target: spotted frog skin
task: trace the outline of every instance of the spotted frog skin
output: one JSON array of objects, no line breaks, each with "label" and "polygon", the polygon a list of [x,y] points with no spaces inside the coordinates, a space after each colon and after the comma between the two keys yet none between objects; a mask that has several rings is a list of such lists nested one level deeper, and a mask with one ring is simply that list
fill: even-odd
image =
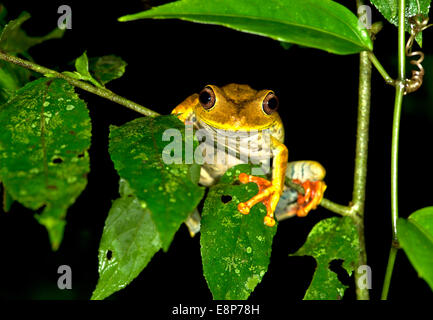
[{"label": "spotted frog skin", "polygon": [[[247,201],[239,204],[237,209],[244,214],[249,214],[250,210],[255,204],[261,202],[267,207],[267,214],[264,219],[264,224],[270,227],[275,226],[275,219],[280,220],[293,216],[306,216],[311,209],[315,209],[322,199],[326,184],[322,181],[325,176],[325,169],[316,161],[302,161],[288,162],[288,151],[284,143],[284,127],[281,119],[277,111],[279,105],[277,96],[270,90],[255,90],[247,85],[239,84],[229,84],[222,87],[208,85],[198,94],[193,94],[177,106],[172,113],[177,115],[180,120],[187,124],[191,124],[197,129],[203,129],[213,135],[223,132],[229,136],[232,132],[248,133],[245,139],[257,139],[261,144],[261,151],[270,150],[268,156],[273,158],[271,175],[270,180],[241,173],[239,179],[241,183],[255,182],[259,188],[259,193]],[[240,163],[246,163],[240,155],[248,151],[241,148],[239,142],[231,156],[229,152],[226,156],[226,161],[209,164],[205,162],[202,167],[200,177],[200,184],[207,186],[214,184],[225,172],[230,167]],[[199,216],[196,211],[186,222],[193,236],[199,229]],[[300,194],[284,185],[286,176],[303,186],[305,191],[305,195]],[[264,139],[263,132],[267,132],[269,139]]]}]

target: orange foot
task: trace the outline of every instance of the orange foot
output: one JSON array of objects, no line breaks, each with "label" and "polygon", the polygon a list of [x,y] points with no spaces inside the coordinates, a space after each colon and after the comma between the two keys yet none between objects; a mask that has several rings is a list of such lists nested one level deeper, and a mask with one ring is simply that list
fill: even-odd
[{"label": "orange foot", "polygon": [[252,182],[256,183],[259,189],[258,194],[247,201],[239,204],[237,209],[243,214],[249,214],[251,208],[257,203],[262,202],[266,206],[267,210],[267,214],[264,220],[264,224],[270,227],[275,226],[274,211],[279,200],[280,194],[279,190],[274,187],[271,182],[263,178],[262,178],[242,173],[239,176],[240,183],[247,183]]},{"label": "orange foot", "polygon": [[293,182],[302,185],[305,191],[305,195],[299,194],[297,199],[298,207],[296,213],[298,217],[304,217],[308,214],[310,210],[315,209],[321,201],[323,197],[324,192],[327,187],[324,181],[307,181],[302,183],[298,180],[293,180]]}]

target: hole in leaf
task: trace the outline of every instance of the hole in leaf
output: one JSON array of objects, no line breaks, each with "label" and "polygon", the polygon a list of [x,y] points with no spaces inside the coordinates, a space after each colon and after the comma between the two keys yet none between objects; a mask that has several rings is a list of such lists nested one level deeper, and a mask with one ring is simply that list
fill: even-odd
[{"label": "hole in leaf", "polygon": [[107,260],[111,260],[113,255],[111,250],[108,250],[106,254],[106,256]]},{"label": "hole in leaf", "polygon": [[83,158],[84,157],[84,153],[80,153],[79,155],[78,153],[78,158]]},{"label": "hole in leaf", "polygon": [[235,182],[232,183],[232,185],[241,185],[241,182],[237,179],[233,181]]},{"label": "hole in leaf", "polygon": [[233,198],[229,195],[225,195],[221,196],[221,201],[225,204],[231,201],[232,199]]},{"label": "hole in leaf", "polygon": [[35,211],[36,214],[41,214],[44,210],[46,206],[46,204],[43,205],[39,208],[36,210]]},{"label": "hole in leaf", "polygon": [[339,259],[338,260],[334,260],[330,262],[329,267],[330,270],[337,274],[337,277],[340,282],[345,285],[349,286],[351,282],[350,279],[350,278],[346,270],[342,267],[343,260]]},{"label": "hole in leaf", "polygon": [[63,161],[64,160],[59,157],[55,158],[51,161],[55,164],[59,164],[63,162]]}]

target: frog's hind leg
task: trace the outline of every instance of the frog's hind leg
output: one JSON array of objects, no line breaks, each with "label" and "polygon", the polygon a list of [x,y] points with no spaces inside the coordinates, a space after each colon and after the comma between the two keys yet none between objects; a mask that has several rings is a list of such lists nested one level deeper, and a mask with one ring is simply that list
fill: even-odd
[{"label": "frog's hind leg", "polygon": [[323,180],[326,174],[326,171],[321,164],[315,161],[297,161],[293,162],[289,162],[286,171],[286,177],[290,178],[294,182],[303,186],[305,193],[304,195],[298,193],[294,190],[285,186],[283,194],[277,206],[275,213],[276,219],[280,221],[295,215],[302,217],[307,215],[309,211],[316,208],[322,199],[326,186],[325,182]]},{"label": "frog's hind leg", "polygon": [[289,187],[285,186],[282,194],[276,208],[275,213],[275,217],[277,221],[279,221],[296,216],[296,213],[299,207],[297,203],[298,196],[298,192],[296,190]]}]

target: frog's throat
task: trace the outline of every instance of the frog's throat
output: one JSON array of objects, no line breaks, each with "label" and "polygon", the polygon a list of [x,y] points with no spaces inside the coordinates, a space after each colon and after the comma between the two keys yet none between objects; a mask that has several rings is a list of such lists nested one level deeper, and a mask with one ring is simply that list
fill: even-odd
[{"label": "frog's throat", "polygon": [[210,131],[223,130],[227,132],[229,135],[229,133],[242,132],[248,132],[254,130],[262,131],[263,130],[270,129],[275,126],[276,121],[274,121],[266,125],[260,126],[250,126],[243,128],[242,127],[235,129],[237,130],[228,129],[221,125],[208,120],[200,119],[197,118],[197,123],[200,128],[202,128],[206,129]]}]

